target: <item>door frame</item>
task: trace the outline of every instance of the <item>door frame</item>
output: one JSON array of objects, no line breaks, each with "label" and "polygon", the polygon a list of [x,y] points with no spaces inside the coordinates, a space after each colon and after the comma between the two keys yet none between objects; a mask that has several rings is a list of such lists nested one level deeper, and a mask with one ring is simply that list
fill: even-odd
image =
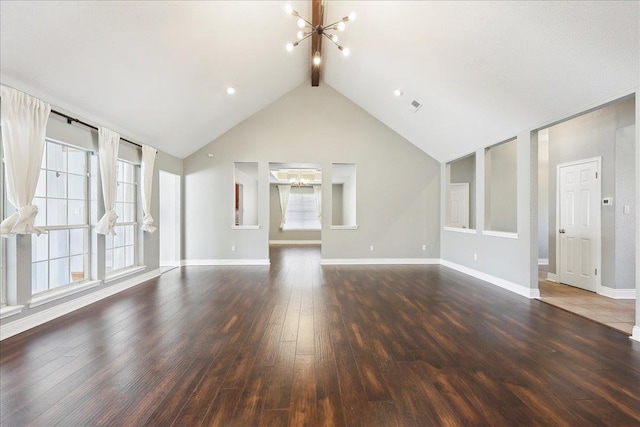
[{"label": "door frame", "polygon": [[594,240],[596,245],[596,254],[595,267],[599,273],[596,276],[596,293],[601,295],[601,283],[602,271],[601,264],[602,252],[601,248],[602,234],[601,222],[602,212],[602,157],[600,156],[580,160],[562,163],[556,165],[556,211],[555,232],[556,240],[555,244],[556,250],[556,271],[558,283],[560,283],[561,260],[560,247],[560,235],[559,231],[560,227],[560,170],[562,167],[573,166],[586,163],[596,162],[597,166],[598,182],[596,186],[596,198],[598,201],[597,217],[594,222],[597,232]]}]

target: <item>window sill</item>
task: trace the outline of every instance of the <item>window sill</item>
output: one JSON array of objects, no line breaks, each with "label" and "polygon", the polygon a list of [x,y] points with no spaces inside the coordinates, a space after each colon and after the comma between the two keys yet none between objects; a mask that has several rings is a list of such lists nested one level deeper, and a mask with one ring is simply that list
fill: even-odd
[{"label": "window sill", "polygon": [[337,230],[354,230],[358,229],[358,225],[332,225],[331,224],[330,229]]},{"label": "window sill", "polygon": [[103,282],[97,280],[68,285],[58,289],[56,289],[39,294],[32,297],[29,303],[29,308],[33,308],[86,290],[98,286]]},{"label": "window sill", "polygon": [[0,319],[4,319],[18,314],[21,313],[24,307],[23,305],[17,306],[10,306],[7,305],[0,307]]},{"label": "window sill", "polygon": [[147,268],[144,265],[142,266],[136,266],[132,267],[122,270],[117,271],[105,277],[104,283],[110,283],[119,279],[130,276],[143,271]]},{"label": "window sill", "polygon": [[471,234],[477,234],[477,231],[474,229],[461,228],[455,227],[451,227],[445,226],[444,229],[446,231],[456,232],[460,233]]},{"label": "window sill", "polygon": [[486,231],[482,231],[482,234],[487,236],[498,237],[513,239],[517,239],[519,238],[517,233],[507,232],[494,231],[488,230],[484,230]]},{"label": "window sill", "polygon": [[231,227],[232,229],[241,230],[256,230],[260,228],[260,226],[258,225],[232,225]]}]

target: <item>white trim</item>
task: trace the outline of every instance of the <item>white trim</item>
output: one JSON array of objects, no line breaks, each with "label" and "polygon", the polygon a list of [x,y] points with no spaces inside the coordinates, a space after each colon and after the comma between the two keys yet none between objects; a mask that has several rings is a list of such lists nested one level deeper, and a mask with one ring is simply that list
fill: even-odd
[{"label": "white trim", "polygon": [[597,235],[595,239],[596,247],[596,253],[595,268],[601,273],[596,276],[596,293],[601,293],[601,287],[602,267],[601,263],[602,253],[602,231],[601,227],[602,215],[602,210],[600,203],[602,196],[602,156],[589,158],[557,164],[556,167],[556,216],[555,233],[556,239],[555,243],[556,249],[556,262],[557,278],[555,281],[559,283],[560,274],[562,267],[561,262],[560,239],[560,235],[559,231],[560,227],[560,170],[562,167],[573,166],[586,163],[596,162],[597,166],[597,171],[598,181],[596,198],[598,201],[598,208],[597,219],[593,225]]},{"label": "white trim", "polygon": [[269,245],[319,245],[321,244],[321,240],[269,240]]},{"label": "white trim", "polygon": [[103,288],[91,293],[33,314],[9,323],[0,325],[0,341],[10,337],[55,319],[120,292],[143,283],[156,277],[160,276],[160,270],[156,269],[108,287]]},{"label": "white trim", "polygon": [[78,293],[98,286],[102,284],[102,281],[98,280],[91,281],[73,284],[49,291],[38,294],[32,297],[29,303],[29,308],[34,308],[44,304]]},{"label": "white trim", "polygon": [[113,274],[108,275],[104,280],[104,284],[110,283],[125,277],[144,271],[147,267],[143,265],[144,266],[134,266],[123,270],[117,271]]},{"label": "white trim", "polygon": [[547,279],[545,280],[552,282],[559,283],[558,277],[556,273],[547,272]]},{"label": "white trim", "polygon": [[441,264],[446,267],[459,271],[463,273],[508,290],[525,297],[531,299],[540,298],[540,293],[538,288],[534,289],[494,276],[445,260],[441,260]]},{"label": "white trim", "polygon": [[632,330],[632,334],[630,337],[630,339],[640,342],[640,326],[634,326]]},{"label": "white trim", "polygon": [[615,299],[636,300],[636,289],[616,289],[605,286],[601,286],[599,294],[611,298]]},{"label": "white trim", "polygon": [[435,258],[408,258],[404,259],[398,258],[360,258],[348,259],[346,258],[334,259],[322,258],[320,264],[323,265],[439,265],[442,260]]},{"label": "white trim", "polygon": [[332,225],[331,224],[330,229],[335,230],[354,230],[358,229],[359,226],[357,225]]},{"label": "white trim", "polygon": [[285,223],[285,228],[282,228],[281,231],[283,232],[287,232],[289,231],[294,232],[305,231],[314,232],[318,232],[322,230],[321,228],[286,228],[286,224]]},{"label": "white trim", "polygon": [[538,261],[538,265],[543,266],[548,266],[549,264],[549,259],[547,258],[539,258]]},{"label": "white trim", "polygon": [[488,230],[482,230],[482,235],[494,237],[508,238],[511,239],[517,239],[519,238],[518,233],[509,232],[505,232]]},{"label": "white trim", "polygon": [[444,231],[448,231],[461,233],[472,234],[477,234],[477,230],[475,229],[470,229],[454,227],[444,226],[443,229]]},{"label": "white trim", "polygon": [[260,226],[258,225],[233,225],[232,224],[231,229],[238,230],[256,230],[260,228]]},{"label": "white trim", "polygon": [[183,263],[179,260],[160,260],[159,265],[161,267],[180,267],[182,264]]},{"label": "white trim", "polygon": [[190,259],[188,260],[183,260],[183,266],[252,266],[250,265],[259,266],[270,265],[270,259]]},{"label": "white trim", "polygon": [[14,306],[10,306],[6,305],[1,307],[0,308],[0,319],[4,319],[18,314],[23,311],[24,305]]}]

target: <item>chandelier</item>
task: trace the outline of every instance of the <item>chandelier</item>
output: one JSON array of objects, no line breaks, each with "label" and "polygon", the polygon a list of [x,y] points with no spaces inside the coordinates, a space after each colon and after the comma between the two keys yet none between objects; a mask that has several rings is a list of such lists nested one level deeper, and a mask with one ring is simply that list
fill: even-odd
[{"label": "chandelier", "polygon": [[[350,50],[338,43],[338,35],[334,32],[343,32],[346,26],[346,22],[353,21],[356,19],[356,14],[353,12],[339,20],[329,25],[323,25],[323,12],[320,16],[319,20],[315,25],[304,18],[288,3],[285,7],[286,13],[298,18],[297,23],[299,30],[297,34],[297,41],[293,43],[288,43],[286,46],[287,51],[291,52],[300,43],[310,37],[317,36],[320,38],[323,36],[337,46],[344,56],[350,55]],[[313,52],[313,64],[318,67],[321,62],[321,55],[319,49]]]}]

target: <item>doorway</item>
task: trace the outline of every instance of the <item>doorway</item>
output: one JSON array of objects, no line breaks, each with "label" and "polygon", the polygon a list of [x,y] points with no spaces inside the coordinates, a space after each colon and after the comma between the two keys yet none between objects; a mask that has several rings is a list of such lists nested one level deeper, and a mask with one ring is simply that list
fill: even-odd
[{"label": "doorway", "polygon": [[181,231],[180,227],[181,221],[181,191],[180,176],[175,174],[160,170],[159,173],[159,234],[160,243],[159,254],[159,263],[161,272],[163,273],[181,265]]},{"label": "doorway", "polygon": [[600,253],[601,228],[600,223],[600,202],[601,194],[600,177],[601,158],[591,158],[557,165],[557,226],[556,235],[558,276],[559,282],[593,292],[597,292],[599,287]]}]

